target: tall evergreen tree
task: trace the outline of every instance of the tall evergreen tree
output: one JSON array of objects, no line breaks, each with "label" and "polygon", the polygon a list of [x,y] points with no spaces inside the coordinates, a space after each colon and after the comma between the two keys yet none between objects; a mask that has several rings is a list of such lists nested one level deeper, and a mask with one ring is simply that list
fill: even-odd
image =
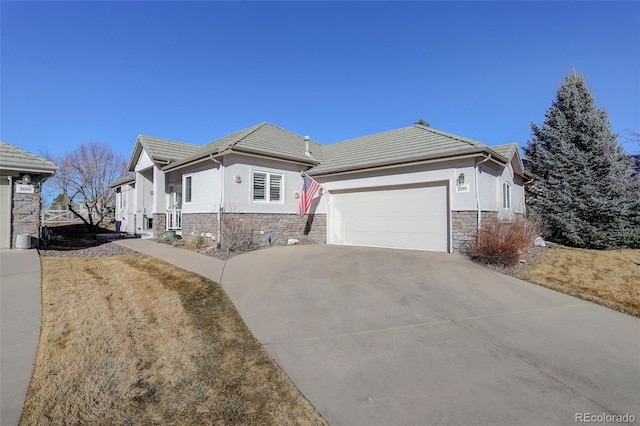
[{"label": "tall evergreen tree", "polygon": [[525,149],[529,169],[534,176],[534,184],[527,188],[527,201],[531,214],[541,220],[548,228],[551,234],[549,239],[570,246],[590,248],[640,247],[640,178],[634,174],[631,158],[617,141],[617,135],[613,133],[605,110],[596,108],[594,98],[583,76],[574,71],[569,73],[558,90],[556,99],[546,113],[544,122],[539,126],[532,123],[532,135]]}]

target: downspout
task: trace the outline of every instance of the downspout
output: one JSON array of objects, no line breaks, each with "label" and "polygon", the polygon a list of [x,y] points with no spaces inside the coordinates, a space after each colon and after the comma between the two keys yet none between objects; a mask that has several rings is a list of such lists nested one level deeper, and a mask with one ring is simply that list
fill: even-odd
[{"label": "downspout", "polygon": [[491,154],[490,154],[485,158],[483,160],[478,162],[476,161],[474,165],[475,175],[475,194],[477,210],[477,227],[479,228],[481,224],[481,210],[479,192],[479,165],[491,159]]},{"label": "downspout", "polygon": [[209,154],[209,159],[220,166],[220,184],[219,207],[217,213],[217,234],[216,236],[217,240],[216,244],[219,246],[221,243],[221,225],[223,208],[223,204],[224,198],[223,199],[224,179],[224,167],[222,162],[214,158],[213,154]]}]

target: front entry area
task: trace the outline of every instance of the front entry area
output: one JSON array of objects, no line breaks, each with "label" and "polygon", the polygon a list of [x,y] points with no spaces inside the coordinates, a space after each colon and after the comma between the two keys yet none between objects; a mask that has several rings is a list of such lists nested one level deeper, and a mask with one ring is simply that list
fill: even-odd
[{"label": "front entry area", "polygon": [[448,188],[445,183],[425,185],[405,185],[331,192],[329,202],[328,244],[334,244],[436,251],[449,251],[449,221]]}]

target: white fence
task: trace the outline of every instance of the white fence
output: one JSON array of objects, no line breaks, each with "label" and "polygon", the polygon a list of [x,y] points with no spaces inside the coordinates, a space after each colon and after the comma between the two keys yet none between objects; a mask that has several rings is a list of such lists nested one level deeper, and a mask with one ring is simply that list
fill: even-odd
[{"label": "white fence", "polygon": [[[42,221],[44,224],[63,223],[82,223],[82,220],[69,210],[42,210]],[[80,209],[75,211],[88,221],[89,214],[88,210],[84,209]],[[100,219],[99,216],[94,213],[93,218],[94,223]],[[113,215],[109,215],[106,219],[107,220],[113,219]]]}]

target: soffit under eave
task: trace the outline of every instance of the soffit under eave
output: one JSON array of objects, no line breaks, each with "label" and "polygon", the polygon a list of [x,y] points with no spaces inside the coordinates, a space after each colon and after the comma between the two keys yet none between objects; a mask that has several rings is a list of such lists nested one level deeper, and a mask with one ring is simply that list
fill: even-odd
[{"label": "soffit under eave", "polygon": [[320,163],[319,160],[312,157],[302,157],[291,155],[291,156],[284,154],[275,154],[264,151],[253,149],[243,149],[237,146],[234,146],[220,153],[223,155],[235,153],[237,154],[255,156],[268,159],[292,162],[297,164],[310,165],[315,165]]},{"label": "soffit under eave", "polygon": [[[307,171],[310,176],[320,177],[339,174],[359,173],[367,171],[406,167],[427,163],[434,164],[432,163],[455,161],[461,159],[483,157],[488,159],[491,154],[491,160],[499,164],[504,166],[506,159],[501,156],[489,151],[485,148],[478,148],[468,150],[455,152],[455,154],[430,156],[424,156],[405,159],[401,161],[391,163],[383,161],[375,163],[357,166],[353,168],[346,166],[334,169],[316,171],[312,168]],[[504,161],[499,162],[500,158]]]},{"label": "soffit under eave", "polygon": [[14,164],[6,163],[1,165],[0,166],[0,172],[4,172],[9,173],[11,172],[28,173],[53,176],[58,169],[58,167],[48,167],[44,166],[40,167],[36,166],[31,166],[20,164]]}]

